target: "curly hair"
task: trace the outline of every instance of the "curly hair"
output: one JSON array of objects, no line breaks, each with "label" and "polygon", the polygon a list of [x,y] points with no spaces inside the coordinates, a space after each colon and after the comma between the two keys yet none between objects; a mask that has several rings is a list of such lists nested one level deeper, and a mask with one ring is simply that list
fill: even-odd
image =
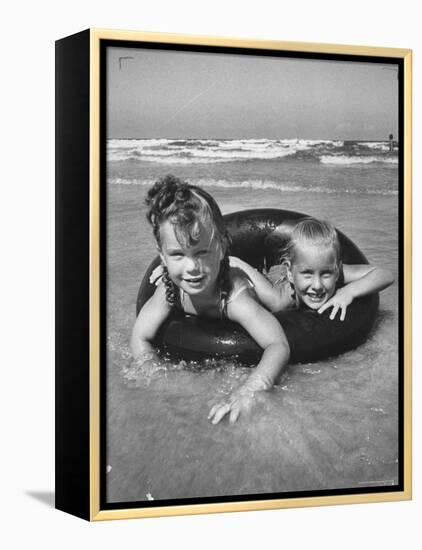
[{"label": "curly hair", "polygon": [[[218,281],[222,297],[226,298],[230,292],[229,259],[230,236],[225,226],[222,214],[216,202],[210,194],[198,187],[187,183],[172,175],[167,175],[156,182],[148,192],[145,202],[148,207],[147,218],[152,227],[154,236],[159,247],[162,247],[160,228],[165,221],[169,221],[173,226],[177,240],[184,246],[193,246],[199,242],[202,227],[209,225],[212,229],[212,237],[216,237],[224,253],[220,266]],[[180,305],[180,301],[178,289],[169,276],[167,269],[164,266],[163,279],[166,290],[166,296],[168,303],[172,306]]]}]

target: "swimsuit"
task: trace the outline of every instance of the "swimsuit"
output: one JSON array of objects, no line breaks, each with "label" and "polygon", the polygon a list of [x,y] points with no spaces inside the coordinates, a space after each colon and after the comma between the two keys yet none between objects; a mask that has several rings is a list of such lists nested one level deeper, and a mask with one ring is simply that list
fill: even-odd
[{"label": "swimsuit", "polygon": [[[229,298],[227,298],[221,294],[218,305],[219,314],[221,319],[225,319],[228,318],[227,313],[227,306],[237,298],[242,292],[246,290],[253,289],[254,287],[253,283],[248,279],[242,277],[242,280],[234,290],[230,292]],[[196,315],[195,313],[191,313],[186,310],[186,293],[183,289],[179,288],[180,292],[180,302],[181,308],[183,312],[189,315]]]}]

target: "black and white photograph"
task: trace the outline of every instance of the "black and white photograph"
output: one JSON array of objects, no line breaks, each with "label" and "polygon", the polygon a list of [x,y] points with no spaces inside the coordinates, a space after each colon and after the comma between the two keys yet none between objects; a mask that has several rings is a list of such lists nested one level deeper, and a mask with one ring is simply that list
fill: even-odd
[{"label": "black and white photograph", "polygon": [[268,545],[311,550],[412,549],[420,536],[422,476],[418,474],[422,401],[418,398],[422,341],[418,336],[422,306],[421,278],[421,138],[422,40],[416,2],[308,0],[243,2],[178,0],[51,3],[16,0],[3,8],[2,121],[3,350],[2,359],[2,547],[71,550],[88,547],[112,550],[125,546],[172,550],[260,549]]},{"label": "black and white photograph", "polygon": [[402,319],[403,228],[403,63],[397,59],[373,56],[315,54],[263,50],[106,42],[101,51],[104,78],[102,148],[106,160],[100,187],[103,204],[102,340],[105,350],[102,438],[106,441],[101,463],[102,507],[144,506],[241,501],[398,491],[403,489],[401,402],[403,363]]}]

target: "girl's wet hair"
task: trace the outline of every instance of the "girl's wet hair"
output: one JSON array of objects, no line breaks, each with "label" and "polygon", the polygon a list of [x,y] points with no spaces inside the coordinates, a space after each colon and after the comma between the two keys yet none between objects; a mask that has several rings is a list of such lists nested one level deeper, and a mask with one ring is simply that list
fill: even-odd
[{"label": "girl's wet hair", "polygon": [[178,242],[184,246],[193,246],[199,242],[201,226],[211,226],[216,237],[224,249],[228,247],[229,238],[220,209],[211,195],[197,186],[191,185],[172,175],[167,175],[156,182],[147,194],[146,203],[149,208],[146,219],[151,223],[157,243],[161,248],[160,227],[164,221],[168,221],[173,224]]},{"label": "girl's wet hair", "polygon": [[301,220],[292,228],[288,241],[280,253],[283,260],[294,261],[295,253],[298,246],[305,245],[310,245],[314,247],[327,248],[334,250],[337,264],[340,265],[342,260],[341,253],[341,247],[337,231],[331,223],[313,218],[309,217]]},{"label": "girl's wet hair", "polygon": [[[199,242],[201,229],[205,226],[212,228],[212,238],[216,238],[223,252],[224,256],[220,266],[219,283],[223,296],[229,293],[229,255],[230,238],[224,223],[223,217],[219,207],[211,195],[199,187],[191,185],[172,175],[167,175],[156,182],[148,192],[146,199],[146,203],[148,207],[147,218],[153,229],[153,233],[159,247],[162,247],[160,228],[165,221],[169,221],[173,225],[176,237],[182,246],[194,246]],[[163,281],[166,287],[167,300],[172,306],[178,303],[179,292],[164,269]]]}]

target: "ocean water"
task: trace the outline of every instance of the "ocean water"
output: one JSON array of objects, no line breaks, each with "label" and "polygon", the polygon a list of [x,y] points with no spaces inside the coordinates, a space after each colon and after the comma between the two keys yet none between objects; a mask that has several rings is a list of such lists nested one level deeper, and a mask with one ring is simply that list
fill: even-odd
[{"label": "ocean water", "polygon": [[135,316],[136,295],[143,273],[157,252],[145,215],[144,199],[150,184],[169,172],[205,188],[214,196],[224,213],[247,208],[270,207],[289,209],[331,221],[361,248],[371,263],[384,266],[398,274],[398,143],[391,152],[388,142],[305,140],[203,140],[134,139],[107,141],[107,501],[116,502],[277,493],[396,485],[398,481],[398,292],[397,283],[382,293],[378,320],[366,343],[355,350],[323,362],[291,366],[277,388],[261,394],[253,411],[232,426],[224,421],[215,427],[206,418],[211,407],[247,377],[248,369],[231,361],[177,364],[167,361],[161,370],[131,380],[126,370],[130,362],[129,339]]}]

